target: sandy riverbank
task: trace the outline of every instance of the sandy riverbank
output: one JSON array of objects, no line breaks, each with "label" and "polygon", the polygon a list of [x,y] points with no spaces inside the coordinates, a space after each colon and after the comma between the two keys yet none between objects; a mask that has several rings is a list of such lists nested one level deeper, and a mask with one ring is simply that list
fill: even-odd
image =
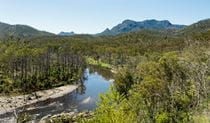
[{"label": "sandy riverbank", "polygon": [[74,85],[66,85],[61,87],[55,88],[48,90],[38,91],[32,94],[16,96],[9,96],[11,97],[5,96],[1,96],[0,99],[0,115],[8,112],[12,112],[17,108],[24,107],[26,105],[31,105],[36,103],[40,101],[44,101],[49,99],[53,99],[64,96],[65,95],[74,91],[78,86]]}]

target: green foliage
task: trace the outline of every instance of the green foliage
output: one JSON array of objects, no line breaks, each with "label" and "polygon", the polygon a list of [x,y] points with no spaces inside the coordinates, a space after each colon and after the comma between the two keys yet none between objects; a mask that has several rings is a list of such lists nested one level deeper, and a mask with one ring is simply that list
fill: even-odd
[{"label": "green foliage", "polygon": [[[176,122],[192,122],[193,115],[200,106],[206,100],[207,96],[206,81],[207,83],[208,70],[205,64],[195,60],[184,59],[179,57],[178,53],[174,52],[165,53],[165,54],[157,59],[149,59],[149,61],[140,62],[134,71],[136,73],[128,73],[128,68],[124,68],[119,70],[116,77],[114,86],[109,93],[106,94],[101,97],[101,101],[98,108],[96,110],[96,116],[91,120],[86,122],[102,123],[129,122],[140,122],[144,123],[151,122],[163,123]],[[125,91],[128,94],[125,97]]]},{"label": "green foliage", "polygon": [[166,123],[170,122],[169,118],[170,120],[169,115],[169,114],[164,112],[162,113],[157,115],[156,118],[155,118],[157,123]]},{"label": "green foliage", "polygon": [[23,113],[25,114],[22,114],[18,115],[17,123],[26,123],[32,120],[32,117],[30,115]]},{"label": "green foliage", "polygon": [[106,93],[106,94],[101,96],[101,100],[95,113],[95,115],[92,119],[83,121],[83,122],[92,123],[135,123],[136,121],[135,117],[136,117],[134,113],[130,112],[126,103],[126,98],[118,93],[118,92],[112,89],[111,91]]},{"label": "green foliage", "polygon": [[49,44],[47,43],[42,46],[32,46],[35,44],[27,43],[21,43],[13,42],[8,44],[3,44],[0,48],[0,54],[1,52],[0,61],[0,69],[1,73],[0,78],[1,83],[0,86],[0,93],[19,92],[21,93],[26,92],[30,92],[39,90],[46,89],[61,85],[71,84],[80,80],[83,75],[83,73],[85,66],[85,61],[83,57],[73,52],[68,50],[68,48],[58,48],[54,47],[54,44]]},{"label": "green foliage", "polygon": [[87,57],[86,60],[88,64],[92,65],[96,65],[107,68],[111,68],[111,65],[106,63],[102,63],[104,62],[94,60],[93,58]]},{"label": "green foliage", "polygon": [[198,67],[196,63],[191,63],[187,61],[181,60],[178,57],[176,53],[167,53],[161,58],[157,61],[153,62],[142,63],[138,66],[136,76],[139,77],[137,80],[138,81],[131,93],[131,99],[133,95],[139,95],[134,97],[141,101],[142,105],[146,106],[145,110],[146,114],[139,114],[144,115],[148,117],[153,121],[162,119],[164,116],[168,120],[172,122],[181,122],[190,120],[191,113],[193,112],[193,109],[199,106],[199,102],[205,99],[206,97],[207,90],[205,90],[207,70],[203,69],[202,65]]},{"label": "green foliage", "polygon": [[115,82],[114,84],[116,89],[120,94],[127,95],[129,90],[130,90],[131,87],[134,83],[132,75],[133,73],[126,68],[120,68],[118,71],[118,73],[115,77]]},{"label": "green foliage", "polygon": [[62,116],[54,118],[53,118],[50,120],[45,122],[50,123],[69,123],[73,120],[72,117],[64,115],[62,115]]},{"label": "green foliage", "polygon": [[[86,63],[108,68],[119,68],[115,78],[114,89],[110,92],[101,97],[101,103],[96,111],[96,115],[93,119],[83,122],[105,122],[109,123],[120,122],[124,123],[131,122],[141,122],[145,123],[152,122],[190,122],[193,114],[207,97],[208,95],[207,91],[209,88],[210,49],[209,51],[210,42],[208,26],[209,20],[205,20],[178,32],[171,30],[163,31],[165,30],[154,31],[144,30],[144,31],[128,33],[120,35],[107,37],[101,37],[85,35],[78,35],[70,37],[40,37],[16,40],[14,37],[8,37],[8,39],[0,43],[0,93],[4,93],[34,91],[42,89],[46,89],[79,81],[82,77]],[[60,120],[57,122],[66,122]]]}]

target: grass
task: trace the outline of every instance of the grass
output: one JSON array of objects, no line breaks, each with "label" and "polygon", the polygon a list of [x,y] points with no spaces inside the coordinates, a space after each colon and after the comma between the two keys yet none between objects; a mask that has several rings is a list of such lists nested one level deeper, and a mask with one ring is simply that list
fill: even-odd
[{"label": "grass", "polygon": [[103,62],[99,60],[99,61],[96,60],[92,58],[88,57],[87,56],[86,60],[88,64],[93,65],[97,65],[102,67],[111,69],[113,67],[111,65]]}]

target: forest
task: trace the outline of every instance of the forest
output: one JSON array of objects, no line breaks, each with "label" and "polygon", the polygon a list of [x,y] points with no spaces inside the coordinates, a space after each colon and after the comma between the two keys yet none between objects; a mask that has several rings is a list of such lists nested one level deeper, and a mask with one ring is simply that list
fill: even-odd
[{"label": "forest", "polygon": [[[166,123],[196,122],[209,117],[204,115],[200,116],[208,107],[210,83],[210,30],[202,28],[207,26],[202,22],[180,31],[172,30],[145,30],[112,36],[74,35],[76,36],[56,36],[25,38],[8,37],[0,42],[0,94],[3,95],[28,93],[74,83],[81,81],[84,70],[91,60],[101,63],[101,67],[105,67],[111,70],[115,71],[114,78],[114,84],[107,93],[102,95],[98,104],[98,108],[94,112],[94,116],[89,119],[79,119],[78,122],[86,123]],[[69,118],[60,118],[54,119],[54,122],[70,122]]]}]

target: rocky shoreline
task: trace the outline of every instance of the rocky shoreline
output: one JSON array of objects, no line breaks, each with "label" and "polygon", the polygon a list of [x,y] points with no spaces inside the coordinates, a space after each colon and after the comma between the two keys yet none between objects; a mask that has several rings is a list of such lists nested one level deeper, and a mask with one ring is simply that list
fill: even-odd
[{"label": "rocky shoreline", "polygon": [[13,112],[15,109],[20,108],[25,106],[30,105],[43,101],[51,99],[55,99],[59,97],[61,97],[67,94],[72,92],[77,89],[78,86],[74,85],[68,85],[64,86],[47,90],[39,91],[35,92],[32,94],[23,95],[15,96],[1,96],[0,99],[0,115]]},{"label": "rocky shoreline", "polygon": [[83,119],[87,120],[92,118],[94,116],[94,112],[90,111],[87,111],[83,112],[75,112],[63,113],[51,116],[47,116],[41,119],[39,123],[55,123],[63,121],[63,122],[76,123],[80,120]]}]

